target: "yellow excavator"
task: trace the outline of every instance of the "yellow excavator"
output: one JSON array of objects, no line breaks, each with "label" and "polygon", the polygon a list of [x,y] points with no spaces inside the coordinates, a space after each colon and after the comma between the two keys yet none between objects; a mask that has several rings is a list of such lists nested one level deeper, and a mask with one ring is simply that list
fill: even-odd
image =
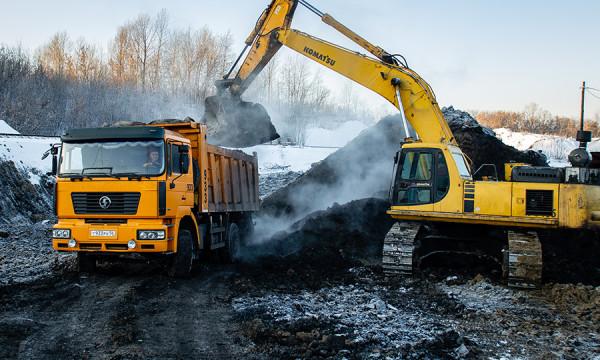
[{"label": "yellow excavator", "polygon": [[[472,233],[482,235],[481,228],[504,237],[503,254],[503,270],[510,286],[528,288],[540,285],[542,273],[542,249],[538,232],[565,229],[575,231],[595,229],[600,225],[600,170],[586,147],[592,135],[581,128],[576,137],[581,145],[568,156],[572,166],[566,168],[536,167],[520,163],[505,164],[505,178],[499,179],[494,165],[486,165],[491,174],[476,181],[468,160],[461,150],[439,106],[431,87],[415,72],[410,68],[402,56],[389,53],[358,35],[329,15],[322,12],[304,0],[273,0],[260,17],[246,41],[246,48],[224,79],[218,82],[219,94],[216,98],[238,99],[279,49],[285,46],[381,95],[398,109],[406,138],[401,144],[395,159],[395,167],[390,193],[391,208],[386,212],[397,221],[385,238],[382,265],[387,274],[410,274],[420,260],[420,243],[427,235],[428,225],[453,226],[458,236],[467,234],[469,229],[479,229]],[[364,55],[291,28],[291,21],[299,4],[318,16],[326,23],[369,52],[372,56]],[[250,49],[239,68],[238,64],[247,49]],[[446,242],[455,241],[446,235]]]}]

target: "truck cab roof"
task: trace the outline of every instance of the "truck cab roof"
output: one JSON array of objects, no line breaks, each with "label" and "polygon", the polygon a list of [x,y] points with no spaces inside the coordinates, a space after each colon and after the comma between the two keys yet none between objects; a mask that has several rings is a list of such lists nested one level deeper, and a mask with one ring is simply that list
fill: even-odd
[{"label": "truck cab roof", "polygon": [[60,139],[64,142],[82,142],[94,140],[150,140],[163,139],[165,136],[165,129],[159,127],[147,126],[128,126],[126,127],[112,127],[94,128],[72,129],[68,130]]}]

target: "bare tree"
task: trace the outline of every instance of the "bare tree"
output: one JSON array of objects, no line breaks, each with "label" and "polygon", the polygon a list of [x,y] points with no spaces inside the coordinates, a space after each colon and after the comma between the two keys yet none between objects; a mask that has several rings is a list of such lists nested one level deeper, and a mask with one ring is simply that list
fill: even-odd
[{"label": "bare tree", "polygon": [[146,14],[142,14],[134,21],[124,26],[125,33],[128,35],[127,44],[131,51],[135,64],[134,72],[136,72],[138,84],[142,89],[150,88],[157,89],[160,82],[160,72],[163,48],[166,40],[166,36],[168,28],[168,17],[166,11],[162,10],[154,19]]},{"label": "bare tree", "polygon": [[75,49],[74,59],[70,76],[83,82],[99,81],[105,77],[105,66],[96,47],[86,42],[85,39],[82,38],[77,41]]},{"label": "bare tree", "polygon": [[38,61],[45,71],[47,71],[59,76],[64,76],[70,64],[71,60],[69,55],[70,41],[66,32],[61,32],[54,35],[48,44],[42,47],[38,52]]},{"label": "bare tree", "polygon": [[136,78],[132,69],[135,65],[135,61],[129,33],[131,29],[127,26],[122,26],[118,28],[117,33],[111,45],[110,58],[108,63],[111,73],[111,81],[119,85],[123,85],[127,83],[134,83]]}]

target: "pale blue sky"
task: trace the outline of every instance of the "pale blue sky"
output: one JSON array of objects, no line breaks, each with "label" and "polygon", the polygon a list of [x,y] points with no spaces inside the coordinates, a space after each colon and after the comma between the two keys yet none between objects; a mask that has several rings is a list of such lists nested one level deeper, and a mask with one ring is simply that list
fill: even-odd
[{"label": "pale blue sky", "polygon": [[[522,110],[527,103],[534,102],[556,114],[576,116],[579,110],[579,88],[581,80],[587,80],[590,86],[600,89],[600,1],[594,0],[519,0],[484,0],[424,1],[385,0],[376,1],[347,0],[311,0],[312,4],[335,17],[360,34],[391,52],[404,54],[413,69],[420,73],[433,87],[441,104],[467,109],[492,110]],[[1,0],[0,25],[0,43],[11,45],[21,44],[24,48],[33,49],[48,40],[54,32],[65,31],[74,39],[82,37],[105,47],[113,36],[117,27],[142,12],[153,14],[163,8],[168,9],[171,26],[200,28],[205,25],[217,32],[230,31],[234,37],[234,49],[241,50],[243,40],[269,0],[232,0],[226,1],[190,0],[128,0],[83,1],[79,0]],[[305,9],[300,8],[294,21],[294,27],[317,36],[354,48]],[[367,106],[390,110],[384,101],[357,89]],[[334,93],[346,83],[324,69],[322,73]],[[600,113],[600,100],[590,96],[586,110],[588,114]]]}]

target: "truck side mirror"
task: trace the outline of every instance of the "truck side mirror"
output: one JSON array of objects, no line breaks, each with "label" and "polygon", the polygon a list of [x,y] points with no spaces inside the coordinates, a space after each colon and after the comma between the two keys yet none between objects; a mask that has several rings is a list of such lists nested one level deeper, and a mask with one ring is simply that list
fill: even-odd
[{"label": "truck side mirror", "polygon": [[43,154],[42,159],[43,160],[50,155],[52,155],[52,166],[51,171],[46,173],[47,176],[57,175],[58,171],[58,155],[61,144],[52,144],[50,148]]},{"label": "truck side mirror", "polygon": [[52,158],[52,168],[50,173],[47,173],[47,175],[57,175],[58,169],[58,162],[57,155],[53,155]]}]

